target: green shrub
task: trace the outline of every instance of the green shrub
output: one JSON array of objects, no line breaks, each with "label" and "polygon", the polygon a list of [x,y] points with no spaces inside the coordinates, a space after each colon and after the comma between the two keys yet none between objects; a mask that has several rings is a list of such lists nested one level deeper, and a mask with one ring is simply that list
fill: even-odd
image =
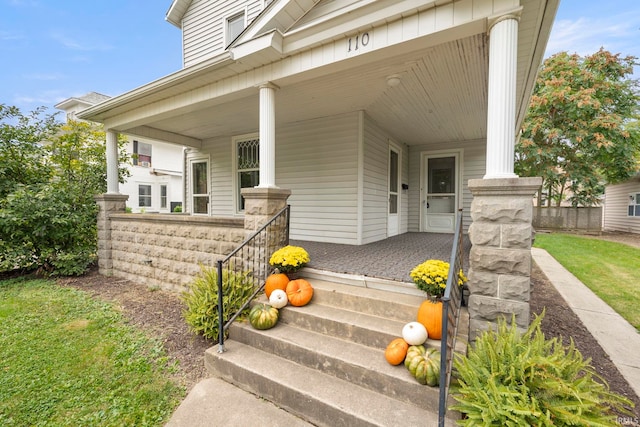
[{"label": "green shrub", "polygon": [[[217,268],[202,267],[201,272],[188,286],[188,290],[181,294],[181,299],[186,306],[183,312],[183,316],[192,331],[207,338],[217,340],[219,336],[218,299]],[[230,319],[251,296],[254,291],[254,282],[249,272],[234,272],[224,269],[222,283],[223,291],[223,302],[224,310],[223,317],[225,322]],[[247,308],[240,317],[245,317],[248,312]]]},{"label": "green shrub", "polygon": [[503,318],[496,331],[483,332],[465,357],[459,357],[454,364],[459,382],[452,395],[458,403],[451,408],[466,414],[466,419],[459,421],[459,425],[472,426],[480,425],[489,426],[565,426],[572,425],[597,426],[616,425],[615,411],[626,413],[625,405],[632,407],[631,401],[610,391],[607,384],[595,371],[575,347],[573,341],[566,347],[557,337],[546,341],[540,327],[543,314],[535,319],[524,334],[518,333],[514,318],[509,327]]}]

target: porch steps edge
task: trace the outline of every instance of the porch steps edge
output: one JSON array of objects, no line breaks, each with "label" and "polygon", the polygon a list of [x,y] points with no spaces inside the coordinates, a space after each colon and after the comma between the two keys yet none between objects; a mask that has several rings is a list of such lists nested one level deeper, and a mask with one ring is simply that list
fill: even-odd
[{"label": "porch steps edge", "polygon": [[[212,347],[205,352],[205,364],[210,372],[214,372],[223,379],[247,391],[277,403],[281,407],[314,424],[321,426],[342,427],[362,427],[395,425],[400,419],[404,425],[437,425],[437,406],[431,410],[423,409],[411,404],[402,402],[343,380],[263,351],[237,341],[229,341],[226,352],[220,354]],[[454,419],[447,417],[447,425],[454,425]]]},{"label": "porch steps edge", "polygon": [[355,384],[364,388],[384,394],[397,400],[423,407],[437,407],[439,398],[439,389],[421,385],[410,374],[403,364],[393,366],[386,362],[383,350],[315,332],[301,329],[291,325],[279,323],[274,328],[264,331],[256,330],[246,323],[240,323],[232,326],[229,333],[232,339],[281,357],[291,361]]},{"label": "porch steps edge", "polygon": [[393,280],[363,275],[340,273],[306,267],[300,270],[300,275],[307,278],[314,279],[328,280],[337,283],[360,287],[361,288],[367,288],[418,296],[425,296],[424,292],[418,290],[412,282],[397,281]]}]

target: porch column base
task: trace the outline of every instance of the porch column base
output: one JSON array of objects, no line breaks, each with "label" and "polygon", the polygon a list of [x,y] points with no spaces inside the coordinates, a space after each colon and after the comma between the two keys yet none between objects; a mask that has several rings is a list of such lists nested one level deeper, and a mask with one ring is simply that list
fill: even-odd
[{"label": "porch column base", "polygon": [[535,193],[542,185],[542,178],[529,178],[479,179],[468,180],[468,187],[473,195],[471,210],[472,223],[469,228],[469,235],[472,246],[469,259],[470,266],[468,287],[470,293],[468,306],[470,318],[470,339],[474,342],[479,332],[495,327],[499,318],[504,317],[509,323],[514,315],[517,326],[524,330],[529,324],[530,309],[529,305],[530,289],[533,204],[532,200]]},{"label": "porch column base", "polygon": [[271,187],[266,188],[260,187],[242,188],[241,193],[245,200],[245,218],[244,227],[247,235],[252,233],[272,218],[277,212],[286,207],[288,198],[291,194],[291,190]]},{"label": "porch column base", "polygon": [[111,224],[110,215],[113,213],[125,213],[126,203],[128,195],[106,193],[93,197],[99,207],[97,221],[98,243],[98,261],[99,273],[106,276],[113,276],[112,240],[111,237]]}]

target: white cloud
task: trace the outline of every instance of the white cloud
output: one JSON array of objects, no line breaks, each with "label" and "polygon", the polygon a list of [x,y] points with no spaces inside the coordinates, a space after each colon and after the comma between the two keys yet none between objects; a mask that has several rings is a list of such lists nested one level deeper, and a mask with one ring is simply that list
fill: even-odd
[{"label": "white cloud", "polygon": [[92,41],[89,37],[77,36],[73,37],[59,32],[51,32],[50,37],[57,42],[66,48],[71,50],[86,51],[103,51],[110,50],[114,47],[106,43],[96,42]]},{"label": "white cloud", "polygon": [[50,81],[59,80],[64,78],[64,75],[60,73],[31,73],[23,76],[26,79],[33,80],[46,81]]},{"label": "white cloud", "polygon": [[0,41],[13,41],[20,40],[24,39],[24,35],[19,33],[12,32],[6,31],[0,31]]}]

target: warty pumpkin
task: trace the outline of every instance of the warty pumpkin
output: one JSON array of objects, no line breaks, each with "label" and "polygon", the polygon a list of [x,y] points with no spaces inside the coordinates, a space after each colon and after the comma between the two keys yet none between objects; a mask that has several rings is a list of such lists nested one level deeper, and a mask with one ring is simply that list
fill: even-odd
[{"label": "warty pumpkin", "polygon": [[265,284],[265,294],[267,298],[270,298],[272,292],[276,289],[280,289],[284,291],[289,281],[289,279],[287,275],[283,273],[275,273],[277,274],[272,274],[267,277]]},{"label": "warty pumpkin", "polygon": [[392,365],[398,365],[402,363],[405,359],[409,346],[403,338],[396,338],[390,342],[385,351],[385,357],[388,363]]},{"label": "warty pumpkin", "polygon": [[297,307],[303,306],[309,303],[313,296],[313,288],[309,282],[304,279],[297,279],[289,282],[286,287],[286,291],[288,298],[290,304]]},{"label": "warty pumpkin", "polygon": [[417,316],[417,321],[423,325],[427,330],[429,337],[433,339],[441,339],[442,335],[442,317],[443,303],[440,301],[432,301],[427,299],[420,305]]}]

